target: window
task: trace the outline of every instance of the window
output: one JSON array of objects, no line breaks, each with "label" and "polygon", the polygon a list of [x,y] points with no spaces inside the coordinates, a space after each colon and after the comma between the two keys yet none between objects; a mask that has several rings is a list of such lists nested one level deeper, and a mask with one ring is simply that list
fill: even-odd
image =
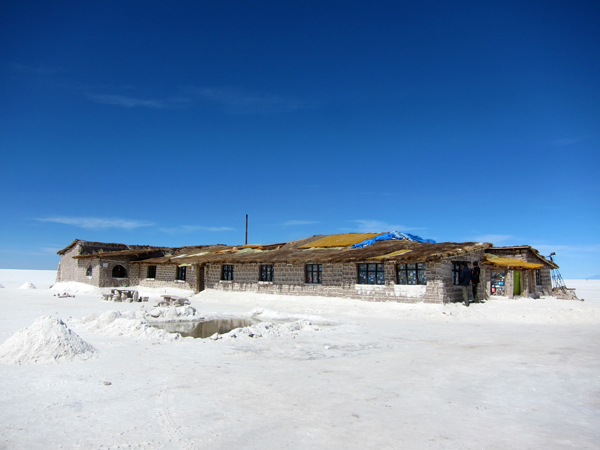
[{"label": "window", "polygon": [[91,265],[87,268],[86,272],[86,276],[88,277],[92,277],[92,267]]},{"label": "window", "polygon": [[407,263],[405,264],[397,264],[397,284],[408,285],[427,285],[426,270],[426,263]]},{"label": "window", "polygon": [[185,266],[181,266],[177,267],[177,273],[176,280],[183,281],[187,280],[186,279],[186,271],[187,267]]},{"label": "window", "polygon": [[381,285],[385,284],[384,264],[358,264],[358,284],[374,284]]},{"label": "window", "polygon": [[306,274],[305,283],[312,283],[317,284],[322,282],[322,264],[306,264]]},{"label": "window", "polygon": [[234,265],[223,265],[222,268],[222,273],[221,280],[233,281],[234,277]]},{"label": "window", "polygon": [[156,266],[154,265],[150,265],[152,266],[148,266],[147,277],[148,278],[156,278]]},{"label": "window", "polygon": [[463,262],[461,261],[457,261],[453,262],[452,274],[453,280],[453,285],[458,285],[460,284],[459,280],[460,274],[462,267]]},{"label": "window", "polygon": [[127,273],[124,267],[120,265],[118,265],[112,268],[112,277],[115,278],[127,278]]},{"label": "window", "polygon": [[260,281],[265,281],[272,282],[273,280],[273,265],[261,265],[260,268]]},{"label": "window", "polygon": [[538,286],[542,286],[541,270],[540,269],[536,269],[535,272],[536,285]]}]

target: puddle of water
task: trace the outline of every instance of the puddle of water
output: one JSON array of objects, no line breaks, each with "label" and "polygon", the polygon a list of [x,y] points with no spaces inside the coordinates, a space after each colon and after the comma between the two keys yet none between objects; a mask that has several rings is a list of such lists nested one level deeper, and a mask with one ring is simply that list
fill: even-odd
[{"label": "puddle of water", "polygon": [[165,330],[170,333],[179,333],[184,337],[203,338],[207,338],[216,333],[220,334],[224,334],[236,328],[247,327],[259,323],[259,321],[251,319],[216,319],[202,322],[181,322],[159,323],[152,324],[153,327]]}]

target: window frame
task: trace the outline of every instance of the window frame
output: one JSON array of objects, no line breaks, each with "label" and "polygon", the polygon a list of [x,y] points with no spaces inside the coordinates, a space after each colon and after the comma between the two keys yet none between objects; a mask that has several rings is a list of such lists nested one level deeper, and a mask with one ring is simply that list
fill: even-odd
[{"label": "window frame", "polygon": [[156,278],[157,266],[155,265],[149,265],[147,269],[147,276],[146,278],[150,279],[154,279]]},{"label": "window frame", "polygon": [[542,280],[541,269],[535,269],[535,276],[536,286],[542,286]]},{"label": "window frame", "polygon": [[[359,263],[357,266],[357,276],[358,274],[357,284],[366,285],[385,285],[385,265],[382,263]],[[360,277],[364,273],[364,278]]]},{"label": "window frame", "polygon": [[273,282],[274,274],[274,265],[272,264],[261,264],[259,268],[259,281],[264,282]]},{"label": "window frame", "polygon": [[453,286],[459,286],[460,284],[459,280],[462,267],[463,263],[467,262],[465,261],[452,261],[453,266],[452,271]]},{"label": "window frame", "polygon": [[234,279],[234,265],[230,264],[223,264],[221,270],[221,281],[233,281]]},{"label": "window frame", "polygon": [[86,270],[86,277],[92,277],[93,275],[93,269],[92,265],[89,265]]},{"label": "window frame", "polygon": [[[396,284],[401,285],[427,285],[427,278],[426,263],[422,262],[414,262],[412,263],[402,263],[396,264]],[[410,274],[414,274],[414,283],[410,282],[413,278]],[[401,282],[401,275],[404,275],[403,280],[405,282]],[[413,266],[415,267],[408,267]]]},{"label": "window frame", "polygon": [[186,281],[187,275],[187,266],[177,266],[176,276],[176,280],[179,281]]},{"label": "window frame", "polygon": [[[305,264],[305,283],[314,284],[322,284],[322,264]],[[316,273],[316,278],[315,276]]]},{"label": "window frame", "polygon": [[[112,278],[119,279],[123,279],[128,278],[127,273],[127,271],[124,266],[120,265],[115,265],[112,269]],[[115,276],[115,270],[120,267],[122,269],[123,273],[124,276]]]}]

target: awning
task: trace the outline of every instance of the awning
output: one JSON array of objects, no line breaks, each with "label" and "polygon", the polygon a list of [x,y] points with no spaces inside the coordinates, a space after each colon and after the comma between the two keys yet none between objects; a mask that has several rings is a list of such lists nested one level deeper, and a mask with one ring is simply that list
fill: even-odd
[{"label": "awning", "polygon": [[530,263],[519,259],[511,258],[500,257],[486,253],[483,263],[490,264],[511,269],[537,269],[542,268],[543,264]]}]

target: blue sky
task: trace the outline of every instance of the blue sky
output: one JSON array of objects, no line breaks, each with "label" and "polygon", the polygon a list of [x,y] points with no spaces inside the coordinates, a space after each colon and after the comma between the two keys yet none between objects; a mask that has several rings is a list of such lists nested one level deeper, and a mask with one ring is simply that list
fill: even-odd
[{"label": "blue sky", "polygon": [[205,2],[109,1],[95,2],[3,1],[0,7],[0,152],[0,268],[55,269],[59,260],[55,253],[75,239],[170,246],[244,242],[245,214],[250,216],[249,242],[279,242],[319,234],[359,231],[404,231],[440,241],[487,241],[499,245],[532,245],[546,255],[554,250],[564,278],[582,278],[600,275],[599,159],[600,139],[600,5],[597,1],[407,2],[397,1]]}]

